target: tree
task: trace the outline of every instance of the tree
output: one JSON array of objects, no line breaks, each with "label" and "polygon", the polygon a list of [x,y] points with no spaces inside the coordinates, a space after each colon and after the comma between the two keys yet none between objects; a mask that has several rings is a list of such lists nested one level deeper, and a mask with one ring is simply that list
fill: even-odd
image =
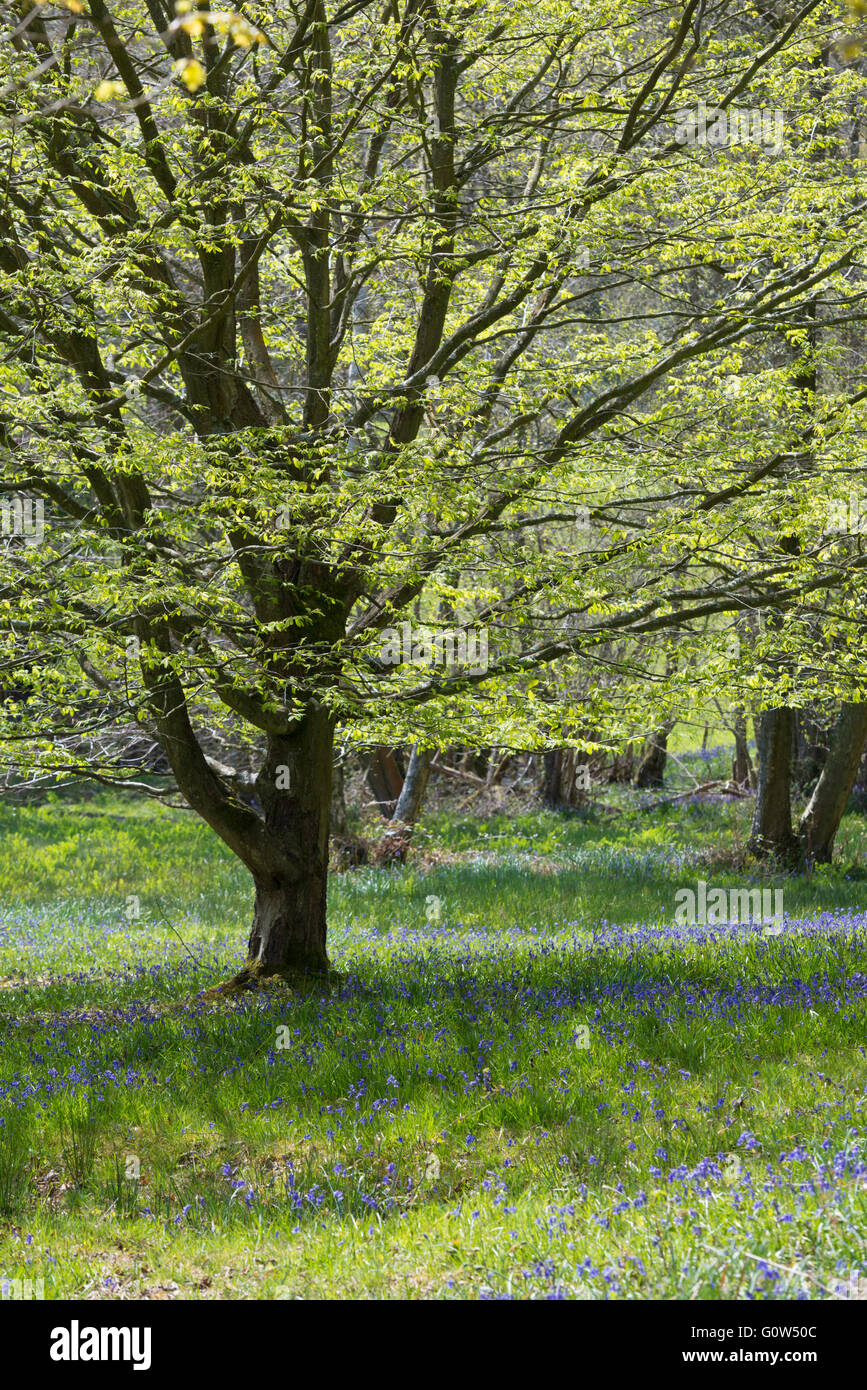
[{"label": "tree", "polygon": [[791,806],[791,782],[794,712],[788,705],[766,710],[757,720],[758,773],[755,809],[747,848],[759,858],[773,857],[790,864],[797,862],[800,848],[792,827]]},{"label": "tree", "polygon": [[[3,637],[7,664],[26,670],[34,692],[3,705],[6,757],[17,765],[125,783],[121,767],[79,736],[124,724],[159,741],[181,794],[252,873],[256,901],[242,985],[268,975],[328,974],[325,901],[334,727],[363,727],[369,744],[444,746],[455,738],[514,747],[575,717],[548,707],[537,673],[549,663],[604,665],[607,646],[696,630],[713,615],[793,610],[857,576],[863,562],[847,548],[780,556],[774,544],[781,513],[820,505],[796,473],[806,433],[818,430],[780,368],[758,425],[748,415],[722,432],[708,424],[745,344],[799,332],[821,286],[841,324],[857,314],[861,203],[852,168],[809,158],[810,109],[798,112],[799,58],[837,30],[833,7],[807,0],[757,43],[733,7],[688,0],[656,9],[591,0],[448,4],[437,0],[287,0],[225,12],[183,0],[173,18],[160,0],[67,0],[55,7],[18,0],[2,52],[3,461],[8,486],[45,504],[47,529],[39,544],[8,545],[3,561]],[[759,139],[722,149],[723,116],[784,97],[792,109],[790,142],[777,167]],[[822,427],[822,449],[860,429],[862,390],[841,388]],[[257,760],[254,774],[239,773],[208,750],[226,738]],[[852,85],[844,61],[827,99],[845,115]],[[598,728],[612,711],[592,695],[581,722]],[[700,137],[707,101],[720,115]]]},{"label": "tree", "polygon": [[590,786],[589,764],[586,756],[569,748],[550,750],[544,754],[541,796],[543,805],[556,810],[581,807],[587,805]]},{"label": "tree", "polygon": [[732,779],[736,786],[740,787],[755,786],[754,775],[749,749],[746,715],[742,707],[738,706],[733,710],[733,722],[732,731],[735,741],[735,756],[732,769]]},{"label": "tree", "polygon": [[667,758],[667,747],[668,739],[674,727],[675,721],[670,719],[652,732],[647,740],[644,751],[634,777],[634,785],[638,788],[643,789],[662,786]]},{"label": "tree", "polygon": [[822,772],[799,822],[798,832],[806,859],[811,862],[831,862],[834,840],[854,785],[867,737],[867,704],[844,702],[832,734],[831,745]]},{"label": "tree", "polygon": [[435,750],[420,748],[417,743],[412,750],[403,784],[392,816],[386,828],[378,856],[381,863],[400,862],[406,858],[423,799]]}]

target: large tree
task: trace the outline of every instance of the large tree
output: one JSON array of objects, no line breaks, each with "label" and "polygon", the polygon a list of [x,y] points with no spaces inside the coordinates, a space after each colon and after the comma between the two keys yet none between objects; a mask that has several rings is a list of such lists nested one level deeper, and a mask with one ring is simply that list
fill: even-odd
[{"label": "large tree", "polygon": [[[745,610],[788,611],[858,574],[862,560],[845,547],[803,546],[795,556],[777,547],[781,511],[808,507],[797,459],[860,431],[860,388],[841,379],[820,423],[794,386],[788,349],[732,417],[731,383],[751,342],[798,342],[821,290],[832,323],[857,315],[863,213],[854,166],[811,158],[810,57],[840,35],[837,7],[810,0],[745,26],[740,4],[687,0],[648,8],[637,0],[464,0],[283,0],[231,10],[159,0],[18,0],[2,48],[2,458],[7,488],[45,503],[45,536],[5,547],[2,623],[8,675],[3,710],[7,759],[28,766],[125,781],[104,731],[137,728],[159,741],[181,794],[251,871],[256,897],[243,984],[262,975],[327,974],[325,893],[334,726],[365,725],[372,743],[446,743],[456,730],[480,743],[559,742],[575,711],[559,712],[549,664],[592,662],[675,629],[694,634]],[[490,657],[435,665],[436,642],[397,625],[491,633]],[[840,120],[850,118],[856,67],[843,52],[826,94]],[[604,692],[581,711],[581,727],[602,727],[611,710]],[[244,751],[252,772],[218,755],[227,742]]]}]

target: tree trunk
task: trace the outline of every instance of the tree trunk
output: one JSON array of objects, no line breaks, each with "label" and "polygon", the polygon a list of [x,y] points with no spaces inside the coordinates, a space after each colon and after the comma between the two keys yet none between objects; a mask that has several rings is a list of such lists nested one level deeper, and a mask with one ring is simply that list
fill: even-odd
[{"label": "tree trunk", "polygon": [[328,975],[329,965],[326,950],[326,907],[333,736],[333,724],[327,711],[320,706],[311,707],[294,736],[269,738],[268,753],[255,787],[263,808],[264,820],[261,848],[253,874],[255,886],[254,914],[245,967],[233,983],[239,988],[262,977],[277,976],[292,980],[304,975]]},{"label": "tree trunk", "polygon": [[831,861],[835,836],[853,788],[867,737],[867,704],[845,702],[834,728],[827,760],[808,804],[799,822],[798,833],[808,861],[827,863]]},{"label": "tree trunk", "polygon": [[541,795],[542,802],[547,808],[556,809],[563,805],[562,778],[562,750],[556,749],[543,752],[543,773]]},{"label": "tree trunk", "polygon": [[368,862],[368,848],[363,839],[350,828],[346,812],[345,791],[344,764],[342,760],[338,760],[333,766],[330,826],[330,837],[335,853],[335,866],[341,870],[360,866]]},{"label": "tree trunk", "polygon": [[830,751],[830,731],[815,717],[810,709],[796,711],[795,756],[793,771],[793,781],[796,786],[805,790],[814,788]]},{"label": "tree trunk", "polygon": [[380,863],[402,862],[406,857],[429,777],[430,765],[435,753],[433,749],[421,750],[416,743],[413,748],[403,785],[391,820],[387,828],[378,856]]},{"label": "tree trunk", "polygon": [[563,748],[544,753],[542,795],[543,803],[552,809],[571,809],[586,806],[589,800],[590,756],[570,748]]},{"label": "tree trunk", "polygon": [[378,746],[373,749],[365,776],[379,810],[385,819],[392,819],[402,788],[403,776],[394,750],[384,746]]},{"label": "tree trunk", "polygon": [[611,766],[608,781],[614,784],[623,783],[628,784],[632,782],[635,756],[633,745],[631,741],[620,753],[615,754]]},{"label": "tree trunk", "polygon": [[675,720],[667,721],[662,727],[652,733],[647,741],[643,755],[634,779],[634,786],[639,789],[662,787],[667,757],[667,739],[673,729]]},{"label": "tree trunk", "polygon": [[507,753],[500,758],[498,749],[491,749],[491,753],[486,774],[486,782],[489,787],[499,786],[512,760],[512,753]]},{"label": "tree trunk", "polygon": [[484,749],[468,749],[463,753],[459,765],[460,770],[470,772],[487,781],[489,765],[489,759]]},{"label": "tree trunk", "polygon": [[[189,804],[214,830],[250,871],[255,886],[254,914],[246,964],[234,979],[208,992],[208,996],[254,986],[260,978],[276,976],[297,982],[301,976],[328,978],[329,966],[326,950],[326,901],[334,720],[325,706],[312,700],[303,714],[279,732],[268,732],[263,766],[251,785],[215,765],[202,751],[191,722],[183,688],[176,674],[164,663],[142,662],[142,675],[148,689],[160,740],[182,793]],[[168,632],[159,629],[157,650],[170,651]]]},{"label": "tree trunk", "polygon": [[755,786],[755,776],[749,752],[746,717],[742,707],[737,707],[734,712],[733,729],[735,744],[735,757],[733,765],[733,781],[737,787]]},{"label": "tree trunk", "polygon": [[757,719],[756,724],[759,769],[757,783],[756,804],[747,848],[758,858],[777,858],[789,864],[799,857],[799,844],[792,830],[791,809],[791,773],[794,723],[794,711],[786,706],[766,711]]}]

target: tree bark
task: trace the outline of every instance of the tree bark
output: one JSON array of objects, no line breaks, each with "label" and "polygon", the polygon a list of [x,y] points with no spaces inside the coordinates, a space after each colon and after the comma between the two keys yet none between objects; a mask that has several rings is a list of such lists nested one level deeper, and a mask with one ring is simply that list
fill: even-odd
[{"label": "tree bark", "polygon": [[630,784],[633,778],[635,754],[633,745],[631,741],[620,753],[615,754],[611,766],[608,781],[614,784],[623,783]]},{"label": "tree bark", "polygon": [[641,789],[657,787],[662,787],[667,757],[667,739],[676,723],[671,719],[650,735],[634,779],[634,786]]},{"label": "tree bark", "polygon": [[796,786],[805,790],[814,788],[830,751],[830,731],[815,718],[811,710],[807,709],[796,712],[793,780]]},{"label": "tree bark", "polygon": [[827,863],[832,859],[834,840],[856,779],[867,736],[867,704],[845,702],[833,731],[830,750],[817,784],[799,822],[798,833],[808,861]]},{"label": "tree bark", "polygon": [[269,739],[268,753],[255,786],[264,811],[264,841],[269,851],[270,864],[254,874],[255,894],[253,923],[248,945],[248,958],[237,984],[263,976],[327,975],[329,968],[326,946],[326,906],[333,743],[333,723],[327,711],[319,705],[310,708],[294,736]]},{"label": "tree bark", "polygon": [[737,707],[734,712],[733,729],[735,744],[735,757],[733,765],[733,780],[737,787],[755,786],[755,777],[749,751],[746,716],[742,707]]},{"label": "tree bark", "polygon": [[759,859],[776,858],[788,863],[799,857],[799,843],[792,829],[791,806],[791,777],[794,717],[794,711],[786,706],[765,711],[756,721],[758,756],[759,765],[755,809],[747,848]]},{"label": "tree bark", "polygon": [[543,755],[543,772],[541,794],[543,805],[552,809],[557,809],[563,805],[562,777],[562,749],[546,750]]},{"label": "tree bark", "polygon": [[376,746],[372,752],[365,776],[378,808],[385,819],[390,820],[394,813],[401,793],[403,777],[395,751],[385,746]]},{"label": "tree bark", "polygon": [[325,706],[312,700],[303,715],[279,732],[268,733],[264,762],[250,788],[240,780],[231,781],[203,753],[192,726],[180,682],[170,669],[148,664],[142,668],[156,714],[158,732],[180,790],[191,805],[235,853],[252,874],[255,889],[254,912],[245,967],[215,993],[253,986],[260,978],[278,976],[296,982],[300,976],[328,977],[329,967],[326,949],[326,899],[334,721]]},{"label": "tree bark", "polygon": [[420,749],[416,743],[413,748],[403,785],[391,820],[386,830],[378,857],[381,863],[402,862],[406,857],[429,777],[430,766],[436,750],[430,749]]},{"label": "tree bark", "polygon": [[346,811],[344,765],[342,760],[338,760],[333,767],[330,824],[330,836],[335,852],[336,866],[341,869],[353,868],[368,862],[368,848],[363,839],[350,828]]},{"label": "tree bark", "polygon": [[[543,804],[552,809],[576,808],[588,804],[587,787],[581,775],[582,768],[586,768],[589,776],[589,755],[579,755],[573,748],[563,748],[545,752],[543,756],[543,773],[542,796]],[[584,760],[579,763],[579,756]]]},{"label": "tree bark", "polygon": [[472,772],[484,780],[488,780],[489,760],[486,750],[482,749],[466,749],[463,754],[459,764],[460,770]]}]

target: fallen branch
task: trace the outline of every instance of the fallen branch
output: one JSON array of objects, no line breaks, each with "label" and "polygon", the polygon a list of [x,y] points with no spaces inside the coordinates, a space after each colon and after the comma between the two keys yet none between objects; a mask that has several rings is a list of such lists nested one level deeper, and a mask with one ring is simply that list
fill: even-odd
[{"label": "fallen branch", "polygon": [[485,780],[472,773],[451,768],[434,760],[430,765],[430,770],[433,772],[442,773],[457,780],[468,782],[472,785],[482,789],[486,788],[488,784]]},{"label": "fallen branch", "polygon": [[717,790],[724,794],[740,798],[746,797],[751,794],[750,789],[741,788],[732,782],[715,780],[695,787],[686,791],[667,797],[661,798],[640,808],[641,811],[647,811],[713,790]]}]

